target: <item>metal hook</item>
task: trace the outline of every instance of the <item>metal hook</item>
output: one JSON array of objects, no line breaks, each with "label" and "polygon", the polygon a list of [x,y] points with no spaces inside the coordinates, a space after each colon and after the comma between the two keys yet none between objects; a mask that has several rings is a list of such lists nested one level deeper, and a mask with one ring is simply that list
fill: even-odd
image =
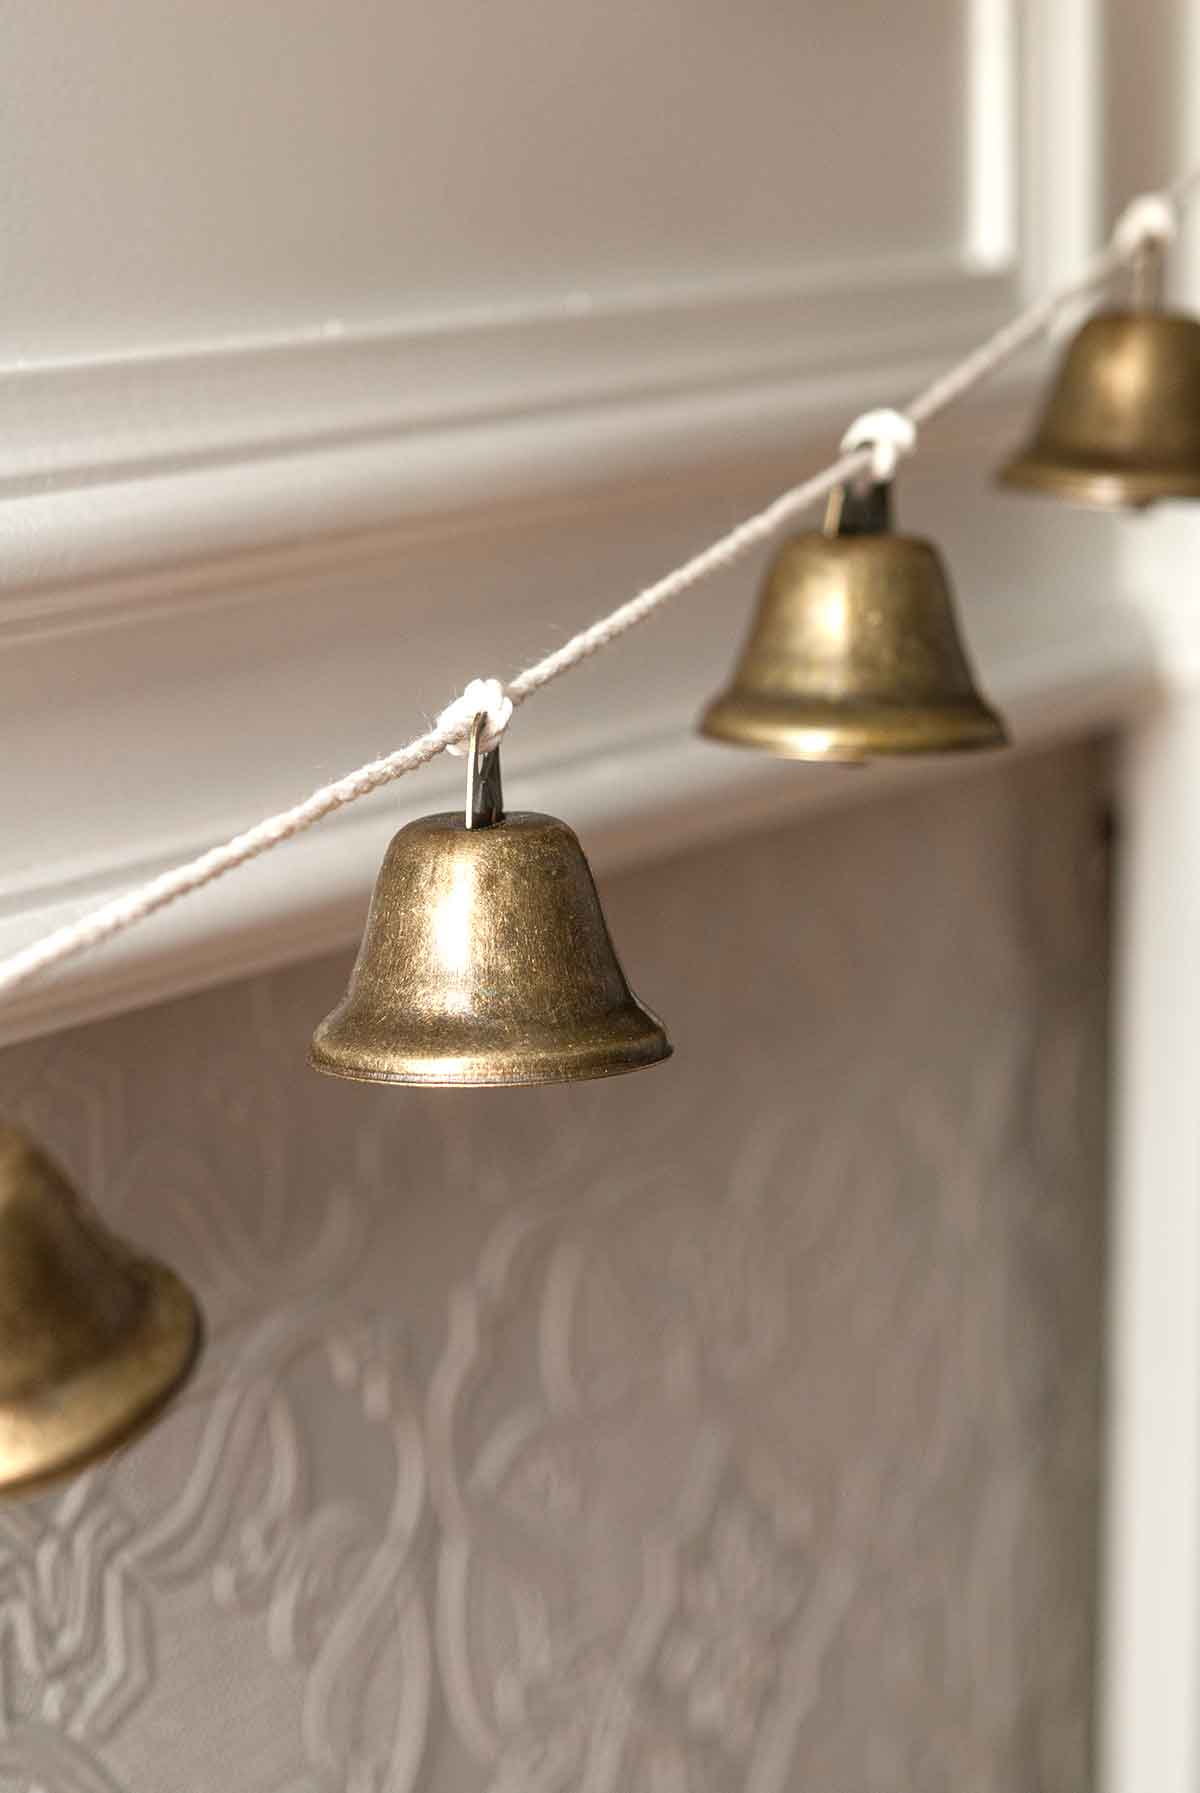
[{"label": "metal hook", "polygon": [[480,749],[480,739],[488,720],[486,711],[475,716],[470,729],[467,759],[467,787],[465,807],[465,826],[468,830],[492,826],[502,821],[504,816],[499,744],[490,749]]},{"label": "metal hook", "polygon": [[1133,309],[1137,311],[1158,311],[1162,308],[1165,267],[1164,243],[1158,237],[1146,237],[1141,243],[1131,265]]},{"label": "metal hook", "polygon": [[826,536],[851,536],[874,535],[888,532],[891,527],[890,481],[870,480],[860,487],[847,483],[836,487],[830,492],[822,530]]}]

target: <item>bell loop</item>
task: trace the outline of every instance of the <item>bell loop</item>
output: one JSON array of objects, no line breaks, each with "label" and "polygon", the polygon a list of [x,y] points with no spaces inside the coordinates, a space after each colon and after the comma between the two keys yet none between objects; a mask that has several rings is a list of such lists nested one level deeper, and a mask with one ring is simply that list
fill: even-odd
[{"label": "bell loop", "polygon": [[455,738],[446,743],[446,751],[455,757],[465,758],[468,752],[467,736],[470,725],[481,712],[485,715],[486,731],[483,744],[486,749],[497,746],[512,717],[514,706],[501,681],[493,678],[481,679],[472,679],[458,696],[442,710],[437,719],[438,729],[455,729]]},{"label": "bell loop", "polygon": [[1163,307],[1165,276],[1165,252],[1163,239],[1149,236],[1142,239],[1133,257],[1131,265],[1131,287],[1132,306],[1135,312],[1159,312]]},{"label": "bell loop", "polygon": [[1113,247],[1123,256],[1131,255],[1145,242],[1154,242],[1162,246],[1172,241],[1177,236],[1179,223],[1178,206],[1170,194],[1153,192],[1137,196],[1128,203],[1116,221],[1111,238]]},{"label": "bell loop", "polygon": [[1178,208],[1170,194],[1150,192],[1136,197],[1123,210],[1112,232],[1112,244],[1118,254],[1129,259],[1131,274],[1132,306],[1135,311],[1159,311],[1163,302],[1165,250],[1178,233]]},{"label": "bell loop", "polygon": [[499,743],[489,749],[481,748],[481,742],[488,724],[488,715],[486,711],[476,714],[470,729],[467,760],[467,787],[464,819],[467,830],[491,827],[501,822],[504,815]]},{"label": "bell loop", "polygon": [[914,452],[917,439],[917,426],[907,413],[884,406],[864,413],[853,421],[842,437],[841,447],[846,453],[869,447],[871,453],[870,474],[876,482],[892,480],[901,458]]},{"label": "bell loop", "polygon": [[860,486],[853,484],[840,485],[831,492],[824,519],[823,532],[828,537],[844,537],[885,534],[892,528],[891,481],[869,479]]}]

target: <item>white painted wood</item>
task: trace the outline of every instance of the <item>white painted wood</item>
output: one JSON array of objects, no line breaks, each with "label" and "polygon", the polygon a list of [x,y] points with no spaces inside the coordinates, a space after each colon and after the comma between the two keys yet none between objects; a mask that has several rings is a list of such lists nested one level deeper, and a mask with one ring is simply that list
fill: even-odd
[{"label": "white painted wood", "polygon": [[[1158,703],[1126,736],[1122,779],[1117,1011],[1114,1045],[1115,1127],[1105,1601],[1101,1645],[1099,1784],[1106,1793],[1192,1793],[1200,1783],[1200,1133],[1197,1120],[1197,1024],[1200,1019],[1200,618],[1195,577],[1200,528],[1196,507],[1180,505],[1125,528],[1118,537],[1118,579],[1140,612],[1158,668]],[[1134,9],[1109,0],[1106,156],[1113,206],[1200,159],[1200,18],[1187,0],[1151,0]],[[1190,219],[1169,268],[1176,302],[1195,308],[1200,291],[1195,218]]]},{"label": "white painted wood", "polygon": [[1200,1026],[1200,687],[1177,693],[1128,738],[1123,783],[1122,890],[1115,1080],[1117,1128],[1112,1253],[1106,1643],[1101,1691],[1103,1786],[1111,1793],[1190,1793],[1200,1777],[1197,1676],[1200,1665],[1200,1127],[1197,1123],[1197,1039]]},{"label": "white painted wood", "polygon": [[904,391],[994,327],[1013,303],[1012,277],[945,256],[822,271],[803,282],[765,277],[692,286],[677,292],[634,291],[596,306],[573,303],[412,322],[386,331],[309,335],[28,369],[8,381],[13,415],[0,487],[0,637],[103,608],[111,617],[148,594],[159,607],[179,594],[166,569],[197,568],[206,587],[227,592],[237,581],[233,558],[285,550],[289,565],[307,570],[318,551],[338,562],[370,536],[451,533],[463,524],[492,527],[501,512],[535,513],[600,489],[694,475],[718,462],[744,464],[808,440],[884,390]]},{"label": "white painted wood", "polygon": [[1105,33],[1101,0],[1026,0],[1021,10],[1022,31],[1020,133],[1021,264],[1028,293],[1067,281],[1096,248],[1108,221],[1103,190],[1103,149],[1105,141],[1104,74]]},{"label": "white painted wood", "polygon": [[1010,264],[1017,248],[1020,139],[1017,88],[1019,52],[1019,9],[1014,0],[969,0],[966,8],[968,97],[967,102],[967,161],[968,207],[966,239],[970,252],[984,264]]}]

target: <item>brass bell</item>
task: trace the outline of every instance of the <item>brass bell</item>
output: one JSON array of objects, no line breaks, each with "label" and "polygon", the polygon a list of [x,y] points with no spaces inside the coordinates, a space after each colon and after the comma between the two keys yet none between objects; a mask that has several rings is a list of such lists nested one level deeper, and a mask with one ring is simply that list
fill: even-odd
[{"label": "brass bell", "polygon": [[351,1079],[396,1084],[456,1086],[535,1085],[612,1076],[656,1064],[672,1053],[663,1025],[633,997],[614,952],[587,860],[573,831],[558,819],[534,813],[504,814],[498,749],[480,750],[484,716],[476,716],[470,736],[466,812],[433,814],[409,824],[393,838],[377,881],[365,931],[346,997],[315,1031],[309,1059],[317,1070]]},{"label": "brass bell", "polygon": [[18,1129],[0,1125],[0,1492],[23,1491],[80,1468],[112,1451],[148,1423],[187,1376],[197,1355],[201,1331],[199,1312],[189,1291],[167,1268],[136,1255],[104,1226],[49,1160]]},{"label": "brass bell", "polygon": [[888,484],[876,481],[863,492],[840,488],[833,495],[823,531],[804,532],[784,545],[770,569],[746,644],[730,685],[705,711],[699,729],[707,737],[789,758],[854,764],[880,756],[956,751],[999,746],[1007,739],[1004,724],[977,689],[958,629],[948,579],[939,554],[931,543],[890,531]]},{"label": "brass bell", "polygon": [[1149,251],[1140,271],[1141,290],[1134,308],[1102,313],[1085,322],[1069,344],[1032,440],[998,475],[1003,484],[1090,506],[1143,508],[1160,499],[1200,497],[1200,318],[1157,309],[1157,279]]}]

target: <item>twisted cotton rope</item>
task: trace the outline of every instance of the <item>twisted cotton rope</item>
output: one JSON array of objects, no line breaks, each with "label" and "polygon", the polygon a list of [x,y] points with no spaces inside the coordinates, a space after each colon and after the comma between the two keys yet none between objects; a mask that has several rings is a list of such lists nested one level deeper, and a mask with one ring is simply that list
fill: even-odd
[{"label": "twisted cotton rope", "polygon": [[54,965],[81,954],[145,920],[172,903],[303,832],[328,815],[415,770],[446,751],[461,752],[476,714],[487,715],[482,746],[496,745],[516,708],[538,691],[651,616],[667,602],[734,564],[840,485],[863,476],[890,479],[900,456],[914,451],[918,428],[955,402],[1044,332],[1062,310],[1106,283],[1150,244],[1173,235],[1178,211],[1200,191],[1200,165],[1159,194],[1143,195],[1124,210],[1107,248],[1091,261],[1078,279],[1035,302],[913,398],[903,410],[865,412],[846,433],[838,460],[789,490],[703,550],[503,685],[498,680],[476,680],[441,713],[435,726],[397,750],[323,786],[298,803],[54,931],[0,961],[0,994],[18,988]]}]

